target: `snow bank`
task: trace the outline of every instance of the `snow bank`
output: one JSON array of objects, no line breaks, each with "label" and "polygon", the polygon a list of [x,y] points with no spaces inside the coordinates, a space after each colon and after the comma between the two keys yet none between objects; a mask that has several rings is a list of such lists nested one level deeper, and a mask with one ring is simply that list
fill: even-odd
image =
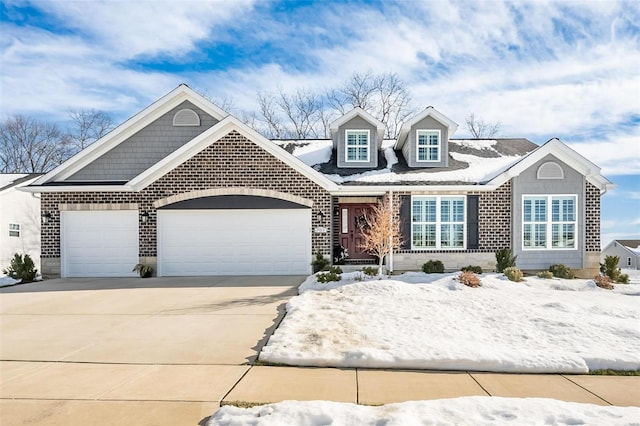
[{"label": "snow bank", "polygon": [[543,373],[582,373],[597,369],[638,370],[640,364],[640,285],[617,285],[614,291],[600,289],[590,280],[572,280],[528,278],[524,283],[514,283],[497,274],[481,274],[482,287],[474,289],[462,285],[455,279],[457,274],[436,274],[410,273],[382,280],[370,279],[349,272],[340,283],[318,284],[312,275],[300,287],[300,294],[288,302],[286,316],[259,356],[262,361],[292,365],[350,367],[432,369]]},{"label": "snow bank", "polygon": [[0,275],[0,287],[8,286],[20,283],[22,281],[20,280],[16,280],[6,275]]},{"label": "snow bank", "polygon": [[616,407],[566,402],[550,399],[534,398],[464,397],[462,398],[405,402],[375,407],[324,401],[287,401],[245,409],[231,406],[223,406],[208,421],[207,426],[223,426],[318,425],[384,425],[389,426],[458,424],[463,425],[589,425],[637,425],[640,418],[640,407]]}]

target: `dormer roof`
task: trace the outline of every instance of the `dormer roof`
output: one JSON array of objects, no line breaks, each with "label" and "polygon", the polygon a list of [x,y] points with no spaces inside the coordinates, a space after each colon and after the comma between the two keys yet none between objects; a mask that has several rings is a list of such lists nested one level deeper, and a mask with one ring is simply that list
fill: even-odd
[{"label": "dormer roof", "polygon": [[450,139],[456,131],[458,126],[459,125],[431,106],[429,106],[417,114],[404,123],[400,130],[396,144],[394,148],[397,149],[401,149],[406,142],[409,133],[412,127],[417,123],[428,117],[432,117],[432,118],[448,128],[448,134]]},{"label": "dormer roof", "polygon": [[381,147],[384,136],[385,131],[385,127],[384,123],[383,123],[361,108],[360,107],[356,107],[351,110],[330,123],[330,130],[332,134],[338,131],[339,127],[346,123],[355,117],[358,116],[368,122],[372,125],[377,128],[377,146]]}]

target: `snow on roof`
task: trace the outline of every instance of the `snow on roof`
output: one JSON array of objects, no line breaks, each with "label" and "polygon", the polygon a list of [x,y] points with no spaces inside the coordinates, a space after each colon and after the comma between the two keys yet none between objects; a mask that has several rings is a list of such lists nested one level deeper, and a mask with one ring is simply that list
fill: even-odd
[{"label": "snow on roof", "polygon": [[19,174],[12,173],[10,174],[0,174],[0,188],[2,188],[19,179],[28,175],[23,173]]},{"label": "snow on roof", "polygon": [[536,148],[535,144],[525,139],[450,139],[449,151],[450,159],[448,167],[426,168],[414,168],[408,167],[402,153],[393,149],[396,140],[385,140],[382,145],[383,155],[379,156],[379,166],[374,169],[350,169],[338,168],[331,140],[327,139],[315,140],[277,140],[273,141],[308,165],[319,171],[332,181],[341,184],[366,185],[407,183],[412,184],[433,182],[441,184],[480,184],[488,181],[508,169]]}]

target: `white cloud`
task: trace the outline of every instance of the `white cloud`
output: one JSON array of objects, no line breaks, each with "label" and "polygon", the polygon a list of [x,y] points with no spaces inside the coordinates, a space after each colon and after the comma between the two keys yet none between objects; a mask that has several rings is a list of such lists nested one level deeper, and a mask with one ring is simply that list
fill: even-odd
[{"label": "white cloud", "polygon": [[156,0],[136,1],[63,1],[41,2],[38,6],[64,20],[66,25],[89,35],[88,39],[94,39],[108,51],[112,59],[132,58],[138,55],[154,55],[161,54],[182,55],[193,49],[197,42],[206,38],[215,38],[217,34],[214,30],[218,24],[224,24],[253,7],[253,0],[162,1]]},{"label": "white cloud", "polygon": [[577,143],[568,143],[569,146],[585,157],[594,162],[602,168],[602,173],[607,176],[622,175],[640,175],[640,124],[629,133],[623,134],[612,134],[605,139],[593,140]]}]

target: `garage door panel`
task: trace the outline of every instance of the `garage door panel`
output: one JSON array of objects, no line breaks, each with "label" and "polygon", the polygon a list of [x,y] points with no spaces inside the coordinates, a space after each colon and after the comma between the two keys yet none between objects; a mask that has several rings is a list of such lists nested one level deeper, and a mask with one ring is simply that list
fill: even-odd
[{"label": "garage door panel", "polygon": [[133,267],[138,261],[139,246],[138,239],[138,211],[74,211],[72,212],[62,212],[61,241],[62,275],[68,277],[111,277],[134,276]]},{"label": "garage door panel", "polygon": [[196,275],[250,275],[273,274],[306,274],[310,273],[311,241],[311,209],[267,209],[265,210],[167,210],[158,212],[158,259],[160,273],[165,276]]}]

